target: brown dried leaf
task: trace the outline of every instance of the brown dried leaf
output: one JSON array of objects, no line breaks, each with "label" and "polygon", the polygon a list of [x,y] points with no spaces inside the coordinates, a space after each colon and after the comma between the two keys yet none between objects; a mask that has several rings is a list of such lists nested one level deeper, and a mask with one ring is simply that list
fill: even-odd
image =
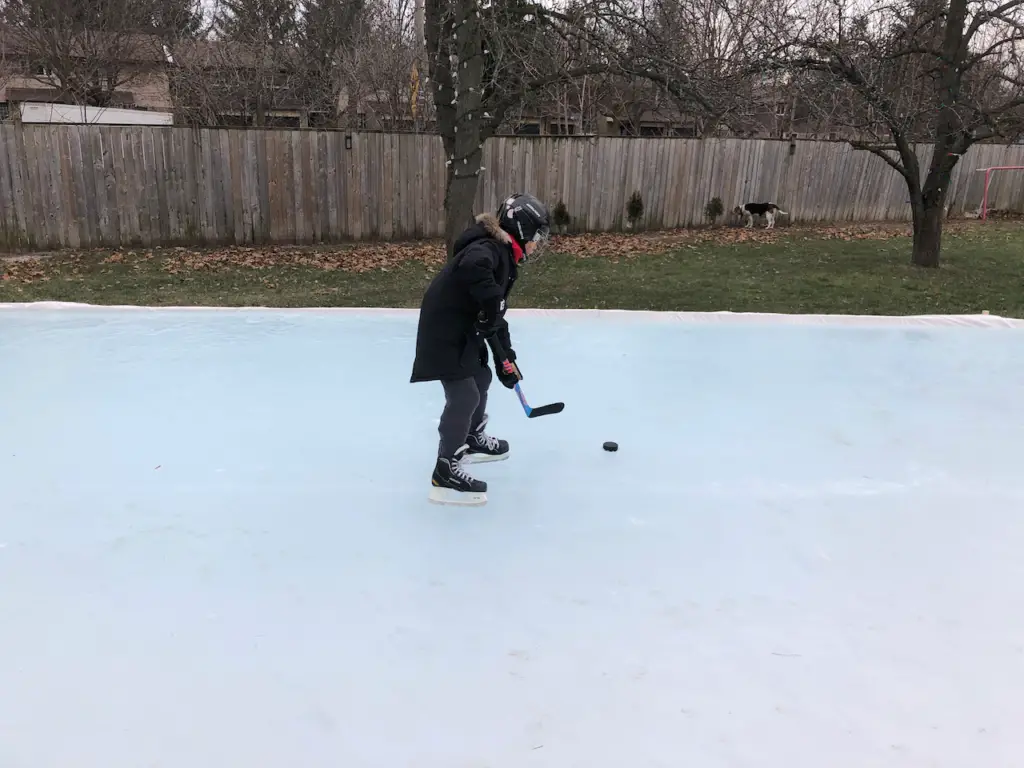
[{"label": "brown dried leaf", "polygon": [[427,264],[444,263],[444,245],[434,242],[414,242],[410,243],[370,243],[330,248],[313,248],[296,246],[234,247],[207,251],[178,249],[164,260],[162,268],[171,273],[182,271],[216,271],[241,268],[259,270],[282,266],[307,267],[328,271],[364,272],[393,267],[412,261],[418,261]]},{"label": "brown dried leaf", "polygon": [[[328,272],[337,271],[363,273],[377,270],[388,271],[412,261],[434,268],[446,262],[443,242],[430,240],[406,242],[366,242],[332,246],[234,246],[222,248],[192,248],[180,246],[139,251],[97,249],[59,252],[60,261],[34,256],[5,262],[2,277],[5,282],[26,283],[48,279],[47,274],[81,275],[81,270],[98,263],[119,264],[129,262],[135,272],[143,261],[158,258],[162,271],[178,276],[199,272],[211,273],[241,269],[269,272],[266,279],[275,276],[269,271],[284,267],[303,267]],[[682,250],[692,251],[707,245],[743,245],[753,247],[780,241],[798,241],[803,239],[886,240],[910,235],[909,223],[781,226],[773,230],[727,226],[630,233],[598,233],[554,236],[549,251],[579,258],[600,257],[612,259],[633,258]],[[945,222],[946,231],[955,232],[977,226],[977,222],[957,220]]]},{"label": "brown dried leaf", "polygon": [[49,279],[44,272],[44,261],[37,259],[18,259],[20,260],[10,262],[6,267],[2,278],[6,281],[23,284],[39,281],[45,281]]},{"label": "brown dried leaf", "polygon": [[583,258],[593,256],[612,257],[652,255],[685,248],[694,249],[700,245],[729,245],[741,243],[761,244],[775,242],[783,238],[804,236],[828,239],[888,239],[909,235],[909,226],[901,224],[876,224],[835,227],[781,227],[770,231],[763,228],[725,227],[674,230],[644,233],[597,233],[554,237],[550,246],[551,251]]}]

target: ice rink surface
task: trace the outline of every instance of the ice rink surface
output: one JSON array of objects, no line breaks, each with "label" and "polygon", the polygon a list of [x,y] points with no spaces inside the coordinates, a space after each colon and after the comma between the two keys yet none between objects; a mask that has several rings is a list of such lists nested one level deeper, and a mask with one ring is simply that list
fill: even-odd
[{"label": "ice rink surface", "polygon": [[535,404],[564,399],[563,414],[528,421],[511,391],[492,388],[490,432],[511,441],[511,460],[472,468],[491,485],[486,508],[433,507],[426,500],[443,398],[440,385],[409,385],[416,317],[409,312],[145,310],[34,306],[0,308],[0,765],[4,768],[806,768],[1020,768],[1024,744],[1024,330],[997,319],[795,324],[782,318],[596,313],[509,313],[526,395]]}]

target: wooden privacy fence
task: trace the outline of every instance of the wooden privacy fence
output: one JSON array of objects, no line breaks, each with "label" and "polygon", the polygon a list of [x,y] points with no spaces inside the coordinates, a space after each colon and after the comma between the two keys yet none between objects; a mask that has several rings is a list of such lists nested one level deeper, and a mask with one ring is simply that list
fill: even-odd
[{"label": "wooden privacy fence", "polygon": [[[155,126],[4,125],[0,127],[0,235],[6,248],[331,241],[436,237],[442,235],[445,159],[440,137],[428,135],[188,128]],[[626,203],[639,190],[646,205],[642,227],[669,228],[706,223],[702,211],[710,198],[720,196],[727,210],[744,201],[776,201],[796,222],[908,220],[910,213],[904,180],[880,159],[842,143],[796,141],[738,139],[498,138],[487,142],[476,210],[493,210],[501,196],[528,189],[553,205],[562,200],[572,218],[572,231],[606,231],[624,228]],[[951,184],[949,208],[953,216],[978,210],[984,177],[975,168],[998,165],[1024,165],[1024,146],[975,145],[957,166]],[[1024,172],[995,173],[990,190],[990,207],[1024,212]],[[924,163],[932,150],[923,147],[920,156]]]}]

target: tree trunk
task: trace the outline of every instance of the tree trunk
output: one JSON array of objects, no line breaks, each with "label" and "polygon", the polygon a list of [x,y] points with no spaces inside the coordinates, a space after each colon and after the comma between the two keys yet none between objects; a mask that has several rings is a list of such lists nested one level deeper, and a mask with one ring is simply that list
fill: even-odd
[{"label": "tree trunk", "polygon": [[427,48],[430,78],[434,86],[434,99],[437,125],[442,138],[447,164],[445,199],[445,237],[448,256],[452,257],[454,242],[460,233],[472,223],[486,130],[491,119],[483,106],[484,74],[483,39],[479,11],[474,0],[425,0],[425,36]]},{"label": "tree trunk", "polygon": [[452,87],[451,110],[438,110],[438,125],[449,155],[445,202],[446,224],[446,244],[449,256],[453,255],[453,243],[464,228],[471,224],[482,159],[484,132],[488,122],[482,102],[484,89],[484,58],[481,52],[483,35],[479,20],[480,14],[472,0],[461,0],[456,5],[460,20],[455,27],[454,66],[450,73]]},{"label": "tree trunk", "polygon": [[921,196],[921,199],[913,201],[913,238],[912,265],[934,269],[939,267],[944,210],[944,193],[936,196]]},{"label": "tree trunk", "polygon": [[458,169],[454,163],[448,167],[446,177],[445,214],[445,239],[448,257],[453,256],[453,244],[462,231],[473,223],[474,215],[474,205],[478,184],[480,160],[481,156],[479,152],[475,152],[468,158],[466,164],[459,164]]}]

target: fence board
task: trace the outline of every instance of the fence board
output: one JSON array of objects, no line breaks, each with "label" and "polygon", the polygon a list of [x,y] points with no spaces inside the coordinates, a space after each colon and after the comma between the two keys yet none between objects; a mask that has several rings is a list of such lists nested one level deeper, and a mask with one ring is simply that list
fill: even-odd
[{"label": "fence board", "polygon": [[58,218],[64,218],[59,229],[61,242],[67,242],[73,247],[78,247],[82,239],[79,224],[85,221],[85,212],[79,215],[78,207],[84,208],[84,200],[78,196],[74,188],[74,179],[72,173],[73,152],[71,136],[77,138],[78,134],[62,132],[54,137],[58,148],[54,162],[57,173],[56,180],[60,190]]},{"label": "fence board", "polygon": [[234,243],[249,243],[249,238],[247,231],[246,213],[248,192],[245,180],[245,161],[244,146],[246,132],[242,131],[225,132],[230,169],[230,184],[235,193],[231,195],[229,210]]},{"label": "fence board", "polygon": [[[5,248],[83,247],[190,243],[317,242],[370,238],[401,239],[439,236],[444,230],[443,203],[447,159],[438,136],[273,130],[201,129],[156,126],[24,125],[0,125],[0,234]],[[727,210],[749,200],[772,200],[790,212],[792,221],[910,220],[910,210],[904,180],[879,158],[839,143],[740,139],[628,139],[617,137],[497,137],[486,142],[475,210],[493,212],[504,194],[529,189],[551,205],[564,201],[574,231],[620,230],[627,224],[625,209],[633,190],[640,190],[645,204],[644,227],[667,228],[705,224],[704,206],[711,197],[720,196]],[[984,185],[980,167],[1024,164],[1024,146],[976,145],[959,162],[950,181],[948,203],[951,215],[971,215],[979,210]],[[990,188],[990,207],[1024,213],[1024,172],[995,173]],[[917,154],[924,170],[931,158],[931,147],[919,146]]]},{"label": "fence board", "polygon": [[[146,161],[141,131],[136,126],[123,129],[126,157],[129,163],[126,168],[129,181],[129,199],[134,201],[132,244],[149,244],[152,240],[150,232],[150,218],[146,179]],[[214,195],[209,195],[207,199],[212,199]]]},{"label": "fence board", "polygon": [[[430,195],[432,185],[431,178],[432,155],[419,136],[415,136],[413,143],[413,163],[415,168],[414,201],[415,209],[414,230],[407,234],[415,238],[428,237],[432,229],[431,223],[437,200]],[[368,207],[374,204],[369,198],[364,198],[364,205]]]},{"label": "fence board", "polygon": [[7,247],[23,247],[30,246],[28,225],[29,217],[25,207],[27,202],[22,175],[23,156],[19,137],[10,132],[0,134],[5,150],[4,157],[0,162],[4,162],[5,166],[2,172],[10,175],[11,190],[10,213],[13,217],[12,228],[13,237],[8,238]]},{"label": "fence board", "polygon": [[12,178],[13,165],[10,161],[6,141],[0,135],[0,213],[3,223],[3,246],[8,247],[15,247],[21,242],[16,234],[17,222],[14,207],[14,196]]},{"label": "fence board", "polygon": [[47,154],[40,148],[46,137],[40,132],[28,137],[25,144],[28,148],[29,168],[38,168],[39,174],[30,174],[29,178],[33,180],[32,188],[33,196],[33,208],[37,216],[41,217],[43,221],[42,230],[42,241],[47,248],[53,245],[53,226],[52,207],[48,193],[51,188],[50,169]]},{"label": "fence board", "polygon": [[59,186],[58,181],[55,177],[54,160],[54,153],[48,151],[52,140],[52,130],[47,130],[45,134],[36,137],[34,147],[36,159],[45,171],[40,184],[40,202],[43,214],[47,220],[47,232],[48,242],[52,245],[60,241],[60,221],[57,214],[59,207]]}]

